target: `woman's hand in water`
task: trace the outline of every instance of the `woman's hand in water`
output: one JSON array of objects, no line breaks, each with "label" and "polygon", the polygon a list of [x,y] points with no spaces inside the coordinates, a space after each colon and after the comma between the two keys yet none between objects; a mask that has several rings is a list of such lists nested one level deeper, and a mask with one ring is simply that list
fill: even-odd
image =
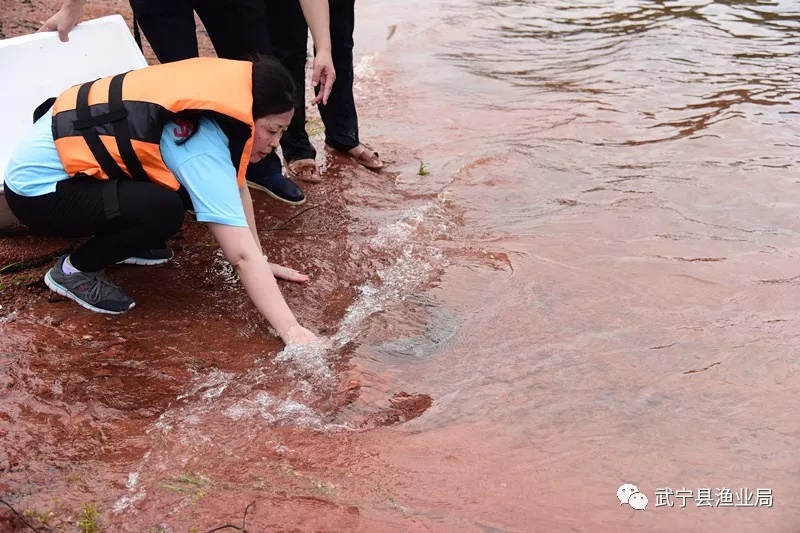
[{"label": "woman's hand in water", "polygon": [[270,263],[271,271],[275,278],[302,283],[309,281],[309,276],[301,273],[294,269],[272,263]]},{"label": "woman's hand in water", "polygon": [[[319,338],[312,332],[299,324],[295,323],[280,334],[285,345],[298,344],[303,344],[319,342]],[[301,273],[294,269],[273,263],[269,263],[274,278],[303,283],[307,282],[310,278],[306,275]]]},{"label": "woman's hand in water", "polygon": [[296,344],[306,344],[319,342],[319,338],[314,333],[298,324],[290,327],[285,332],[280,335],[285,345]]}]

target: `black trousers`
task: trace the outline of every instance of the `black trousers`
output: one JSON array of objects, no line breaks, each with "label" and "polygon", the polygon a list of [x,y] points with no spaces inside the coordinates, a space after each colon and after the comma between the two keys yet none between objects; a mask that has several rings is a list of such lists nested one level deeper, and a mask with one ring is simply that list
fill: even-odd
[{"label": "black trousers", "polygon": [[69,238],[92,237],[71,253],[70,260],[74,267],[83,271],[97,271],[147,250],[166,248],[166,240],[179,232],[184,218],[184,202],[179,194],[154,183],[133,181],[101,181],[84,175],[58,182],[56,192],[36,197],[23,197],[6,188],[5,195],[10,209],[18,219],[35,233]]},{"label": "black trousers", "polygon": [[[325,127],[326,143],[335,149],[345,151],[360,145],[357,113],[353,96],[353,59],[355,16],[355,0],[329,0],[332,56],[337,76],[327,105],[319,105],[320,113]],[[293,120],[288,130],[283,136],[281,143],[285,158],[289,161],[315,157],[316,153],[308,138],[305,126],[305,66],[307,55],[307,43],[308,29],[298,0],[267,0],[267,21],[273,53],[290,72],[298,85],[299,98]],[[317,86],[315,93],[320,92]]]},{"label": "black trousers", "polygon": [[[130,0],[130,4],[137,22],[159,61],[165,63],[197,57],[199,53],[194,13],[201,19],[218,56],[227,59],[247,59],[254,52],[272,56],[268,32],[265,0]],[[257,163],[248,166],[248,176],[266,176],[281,173],[281,162],[274,152]]]}]

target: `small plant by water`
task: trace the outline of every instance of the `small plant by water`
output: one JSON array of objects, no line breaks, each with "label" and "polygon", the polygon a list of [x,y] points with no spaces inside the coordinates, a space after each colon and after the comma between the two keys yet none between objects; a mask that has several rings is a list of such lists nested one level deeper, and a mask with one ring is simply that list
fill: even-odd
[{"label": "small plant by water", "polygon": [[39,511],[31,508],[25,510],[23,514],[25,518],[31,521],[36,521],[41,525],[47,527],[50,525],[50,520],[52,519],[53,515],[52,511],[47,510],[45,511]]},{"label": "small plant by water", "polygon": [[82,533],[101,533],[101,526],[99,522],[99,515],[96,506],[93,502],[85,504],[81,512],[77,526]]},{"label": "small plant by water", "polygon": [[200,477],[188,474],[181,474],[159,484],[161,487],[178,492],[190,497],[191,503],[195,503],[206,496],[206,487],[209,481]]},{"label": "small plant by water", "polygon": [[305,125],[307,134],[309,137],[313,137],[322,136],[325,131],[324,123],[322,122],[320,118],[313,116],[307,116]]},{"label": "small plant by water", "polygon": [[418,175],[423,176],[429,175],[431,173],[430,172],[426,170],[425,162],[421,161],[420,162],[419,164]]}]

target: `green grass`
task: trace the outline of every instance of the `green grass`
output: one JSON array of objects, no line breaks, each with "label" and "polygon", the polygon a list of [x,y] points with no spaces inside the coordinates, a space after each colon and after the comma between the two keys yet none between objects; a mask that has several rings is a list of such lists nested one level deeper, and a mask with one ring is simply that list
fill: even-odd
[{"label": "green grass", "polygon": [[96,506],[93,502],[85,504],[81,512],[77,526],[82,533],[101,533],[101,527],[99,523],[99,515]]},{"label": "green grass", "polygon": [[53,515],[52,511],[40,511],[33,509],[28,508],[24,511],[23,515],[27,520],[32,521],[36,521],[41,525],[46,527],[50,525],[50,520],[52,519]]},{"label": "green grass", "polygon": [[313,137],[320,136],[325,132],[325,128],[323,123],[320,118],[311,116],[307,116],[305,125],[307,134],[309,138]]},{"label": "green grass", "polygon": [[198,477],[187,474],[181,474],[170,479],[165,482],[160,483],[161,487],[181,493],[189,497],[189,501],[185,504],[195,503],[206,496],[206,489],[209,482]]}]

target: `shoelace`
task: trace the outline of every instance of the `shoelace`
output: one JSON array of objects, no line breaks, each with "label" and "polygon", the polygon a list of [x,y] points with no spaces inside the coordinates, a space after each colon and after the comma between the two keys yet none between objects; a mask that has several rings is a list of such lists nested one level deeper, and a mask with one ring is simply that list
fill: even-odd
[{"label": "shoelace", "polygon": [[108,279],[102,272],[89,276],[90,280],[88,283],[90,284],[86,294],[88,299],[91,301],[96,302],[100,301],[113,292],[120,289],[119,287]]}]

